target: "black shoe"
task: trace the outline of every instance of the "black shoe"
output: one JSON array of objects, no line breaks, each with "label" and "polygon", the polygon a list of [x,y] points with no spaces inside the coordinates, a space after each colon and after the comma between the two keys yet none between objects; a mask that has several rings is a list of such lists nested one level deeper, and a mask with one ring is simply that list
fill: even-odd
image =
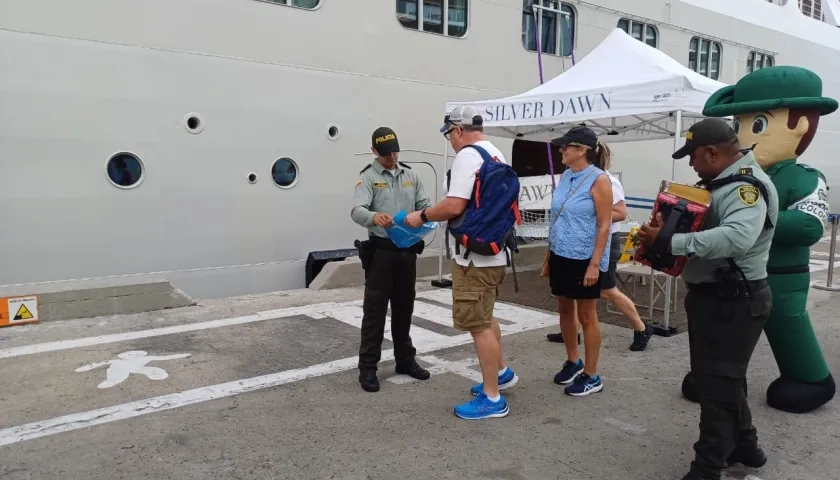
[{"label": "black shoe", "polygon": [[[551,333],[546,335],[548,341],[556,343],[564,343],[562,333]],[[581,343],[581,336],[579,332],[577,336],[577,342],[579,346]]]},{"label": "black shoe", "polygon": [[430,372],[424,369],[415,362],[412,362],[408,364],[403,366],[399,365],[396,366],[395,370],[397,374],[403,374],[411,376],[413,378],[420,380],[426,380],[430,378]]},{"label": "black shoe", "polygon": [[377,377],[375,372],[360,372],[359,377],[359,381],[361,385],[362,389],[368,392],[376,392],[380,390],[380,385]]},{"label": "black shoe", "polygon": [[768,459],[765,453],[760,447],[757,446],[752,448],[736,448],[729,456],[726,463],[730,466],[739,463],[750,468],[757,469],[763,466],[767,463]]},{"label": "black shoe", "polygon": [[690,472],[684,476],[681,480],[719,480],[717,479],[712,479],[711,477],[703,476],[699,474],[692,472]]},{"label": "black shoe", "polygon": [[640,332],[634,330],[633,341],[630,347],[630,351],[644,351],[646,348],[650,339],[654,332],[653,328],[647,324],[644,331]]}]

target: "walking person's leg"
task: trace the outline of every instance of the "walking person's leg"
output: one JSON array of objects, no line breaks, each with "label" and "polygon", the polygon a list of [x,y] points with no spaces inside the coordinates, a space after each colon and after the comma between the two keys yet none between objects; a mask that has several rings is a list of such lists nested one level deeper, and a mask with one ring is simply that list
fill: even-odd
[{"label": "walking person's leg", "polygon": [[396,363],[395,370],[399,374],[405,374],[420,380],[430,379],[430,373],[418,365],[415,359],[416,350],[410,337],[410,331],[416,293],[416,254],[411,252],[401,252],[397,256],[393,273],[393,281],[394,287],[390,297],[391,311],[391,330],[394,348],[394,355]]},{"label": "walking person's leg", "polygon": [[[462,267],[453,262],[452,268],[453,314],[453,324],[456,329],[469,332],[473,338],[483,381],[479,386],[474,386],[471,392],[475,398],[468,402],[455,406],[454,411],[458,417],[466,419],[479,419],[506,416],[509,412],[508,405],[500,393],[500,385],[505,379],[500,375],[499,368],[503,363],[500,337],[493,327],[493,314],[498,288],[505,276],[505,266],[491,267]],[[512,372],[509,368],[505,368],[505,372]]]}]

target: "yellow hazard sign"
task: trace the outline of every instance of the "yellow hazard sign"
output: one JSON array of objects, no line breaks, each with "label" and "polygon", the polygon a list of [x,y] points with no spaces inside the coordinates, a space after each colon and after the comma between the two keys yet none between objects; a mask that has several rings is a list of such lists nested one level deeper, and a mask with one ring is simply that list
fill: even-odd
[{"label": "yellow hazard sign", "polygon": [[13,319],[13,320],[17,321],[22,320],[28,320],[34,318],[32,314],[26,306],[25,304],[21,304],[18,310]]},{"label": "yellow hazard sign", "polygon": [[32,296],[4,298],[0,298],[0,327],[12,325],[36,323],[39,322],[38,301],[38,297],[34,295]]}]

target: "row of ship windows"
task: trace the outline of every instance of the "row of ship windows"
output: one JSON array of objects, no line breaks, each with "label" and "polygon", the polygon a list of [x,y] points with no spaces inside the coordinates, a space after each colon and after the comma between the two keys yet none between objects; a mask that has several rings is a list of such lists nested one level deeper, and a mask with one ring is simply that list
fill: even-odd
[{"label": "row of ship windows", "polygon": [[[146,173],[144,164],[138,155],[130,152],[121,152],[112,156],[106,164],[106,175],[111,184],[120,189],[130,189],[138,187],[144,181]],[[294,187],[298,180],[298,166],[292,158],[282,157],[273,162],[270,172],[273,183],[279,188],[286,189]],[[252,185],[258,182],[258,174],[251,172],[246,175],[246,181]]]},{"label": "row of ship windows", "polygon": [[[539,45],[541,53],[558,56],[571,56],[574,49],[573,41],[576,27],[576,12],[572,7],[557,0],[527,0],[523,0],[522,23],[522,42],[525,49],[537,52],[537,27],[541,32]],[[468,0],[396,0],[396,11],[398,20],[405,28],[454,37],[466,36],[468,15]],[[688,66],[692,70],[715,80],[719,80],[722,48],[720,43],[707,38],[696,36],[690,40]],[[622,17],[616,25],[635,38],[657,49],[659,36],[656,26]],[[747,73],[774,65],[775,61],[772,56],[754,51],[747,55]],[[313,9],[319,6],[321,0],[264,0],[272,2],[302,8]],[[540,26],[535,20],[534,3],[542,7]],[[819,5],[819,0],[807,0],[807,10],[812,11],[812,1]]]}]

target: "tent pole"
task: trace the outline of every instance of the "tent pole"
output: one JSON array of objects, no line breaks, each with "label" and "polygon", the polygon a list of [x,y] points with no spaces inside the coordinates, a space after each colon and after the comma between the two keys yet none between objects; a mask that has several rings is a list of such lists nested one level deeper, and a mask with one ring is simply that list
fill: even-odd
[{"label": "tent pole", "polygon": [[[663,327],[660,329],[656,329],[658,334],[665,336],[670,336],[676,333],[676,329],[670,327],[670,315],[672,288],[672,283],[677,280],[669,275],[666,279],[665,292],[663,319]],[[680,147],[680,141],[682,130],[682,110],[676,110],[675,115],[676,125],[674,131],[674,147],[673,151],[676,152]],[[675,169],[676,161],[672,158],[671,181],[675,181]],[[655,288],[652,284],[651,288]]]},{"label": "tent pole", "polygon": [[[447,241],[445,229],[442,235],[441,235],[439,243],[438,266],[438,279],[430,281],[432,286],[442,288],[448,288],[452,286],[452,281],[448,279],[443,279],[443,254],[445,247],[445,242]],[[448,139],[444,138],[443,172],[445,173],[447,169],[448,159],[448,151],[449,143]],[[442,193],[440,198],[436,200],[441,201],[445,197],[446,193]],[[438,229],[438,233],[440,233],[440,229]]]}]

